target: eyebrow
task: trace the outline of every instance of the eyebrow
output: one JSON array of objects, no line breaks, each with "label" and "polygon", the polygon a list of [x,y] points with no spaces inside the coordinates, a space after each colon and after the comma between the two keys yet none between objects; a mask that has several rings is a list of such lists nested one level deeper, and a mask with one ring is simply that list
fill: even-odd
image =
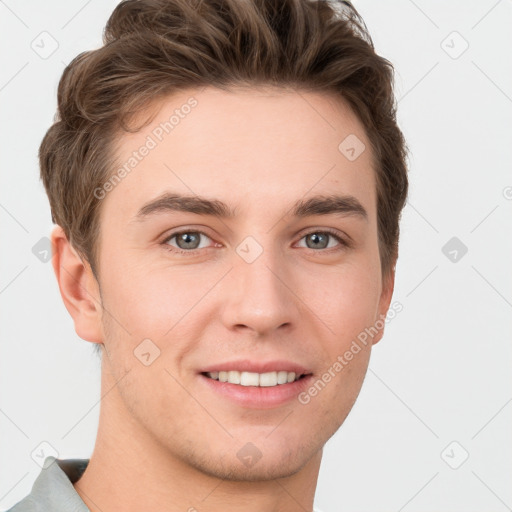
[{"label": "eyebrow", "polygon": [[[237,208],[232,208],[222,201],[198,196],[183,195],[175,193],[167,192],[143,205],[135,216],[133,221],[143,221],[155,214],[169,212],[185,212],[203,215],[208,215],[224,219],[230,219],[236,216]],[[356,197],[349,195],[317,195],[304,200],[299,200],[291,207],[291,215],[300,218],[316,215],[325,215],[356,216],[368,222],[368,214],[366,210]]]}]

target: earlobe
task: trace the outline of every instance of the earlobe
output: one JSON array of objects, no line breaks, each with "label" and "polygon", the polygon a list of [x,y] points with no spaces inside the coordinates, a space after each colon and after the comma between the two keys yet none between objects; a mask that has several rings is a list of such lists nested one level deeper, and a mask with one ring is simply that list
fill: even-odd
[{"label": "earlobe", "polygon": [[103,343],[101,318],[102,310],[98,284],[90,266],[87,262],[82,260],[76,251],[69,242],[61,226],[56,226],[52,232],[51,238],[53,255],[52,263],[60,291],[65,307],[73,319],[77,335],[88,342]]},{"label": "earlobe", "polygon": [[374,345],[380,341],[384,335],[385,321],[390,305],[394,290],[395,274],[395,270],[394,267],[384,281],[378,308],[378,318],[376,319],[375,326],[378,330],[378,333],[373,337],[372,344]]}]

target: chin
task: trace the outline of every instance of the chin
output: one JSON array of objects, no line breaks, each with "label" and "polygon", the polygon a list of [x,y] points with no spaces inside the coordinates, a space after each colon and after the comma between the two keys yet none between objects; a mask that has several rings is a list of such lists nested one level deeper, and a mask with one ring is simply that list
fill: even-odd
[{"label": "chin", "polygon": [[230,461],[218,463],[208,464],[204,462],[196,465],[196,469],[212,477],[234,482],[261,482],[274,480],[289,477],[299,472],[309,461],[300,456],[300,459],[296,456],[293,461],[282,459],[277,461],[275,456],[270,460],[266,460],[263,454],[261,459],[251,466],[245,466],[236,457]]},{"label": "chin", "polygon": [[[189,465],[208,476],[234,482],[246,482],[267,481],[289,477],[299,472],[310,463],[319,465],[321,456],[322,445],[318,436],[307,441],[303,437],[300,442],[292,443],[274,433],[267,439],[255,436],[254,443],[248,442],[244,443],[235,438],[229,447],[216,447],[210,446],[207,453],[195,450],[182,455],[182,459]],[[272,435],[276,435],[273,440]]]}]

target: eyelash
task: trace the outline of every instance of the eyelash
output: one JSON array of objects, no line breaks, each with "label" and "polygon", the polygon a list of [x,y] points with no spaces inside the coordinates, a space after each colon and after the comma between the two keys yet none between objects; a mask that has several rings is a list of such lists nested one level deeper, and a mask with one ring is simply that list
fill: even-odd
[{"label": "eyelash", "polygon": [[[161,242],[167,251],[168,250],[173,253],[183,255],[189,255],[202,249],[195,249],[185,250],[169,245],[168,242],[174,238],[182,234],[189,233],[200,234],[210,238],[209,235],[202,231],[198,230],[185,230],[173,233]],[[310,249],[311,251],[318,252],[328,252],[342,250],[351,247],[351,244],[346,241],[335,231],[328,228],[321,230],[313,230],[303,235],[300,240],[311,234],[328,234],[338,241],[341,247],[320,250]]]}]

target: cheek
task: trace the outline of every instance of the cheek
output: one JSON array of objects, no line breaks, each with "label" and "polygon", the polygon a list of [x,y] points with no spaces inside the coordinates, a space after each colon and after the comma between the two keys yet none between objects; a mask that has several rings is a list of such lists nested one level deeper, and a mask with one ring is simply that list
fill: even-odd
[{"label": "cheek", "polygon": [[191,265],[185,273],[182,269],[174,268],[160,269],[137,266],[124,273],[120,268],[113,271],[105,281],[104,292],[104,305],[121,325],[135,338],[153,337],[158,340],[171,330],[193,307],[200,299],[208,288],[208,282],[196,280]]},{"label": "cheek", "polygon": [[[330,352],[340,350],[363,331],[374,323],[380,295],[380,269],[375,269],[370,265],[345,265],[323,276],[318,275],[314,281],[309,280],[309,298],[306,302],[325,326],[330,328],[325,330],[331,342]],[[315,282],[315,286],[311,286],[311,282]]]},{"label": "cheek", "polygon": [[349,413],[360,391],[367,369],[371,351],[371,340],[365,333],[367,328],[374,325],[380,291],[380,269],[367,263],[341,268],[330,279],[322,300],[322,306],[319,310],[321,318],[330,328],[329,335],[325,337],[325,351],[324,366],[313,385],[308,390],[304,400],[311,399],[311,405],[318,413],[326,425],[330,425],[332,429],[337,428]]}]

